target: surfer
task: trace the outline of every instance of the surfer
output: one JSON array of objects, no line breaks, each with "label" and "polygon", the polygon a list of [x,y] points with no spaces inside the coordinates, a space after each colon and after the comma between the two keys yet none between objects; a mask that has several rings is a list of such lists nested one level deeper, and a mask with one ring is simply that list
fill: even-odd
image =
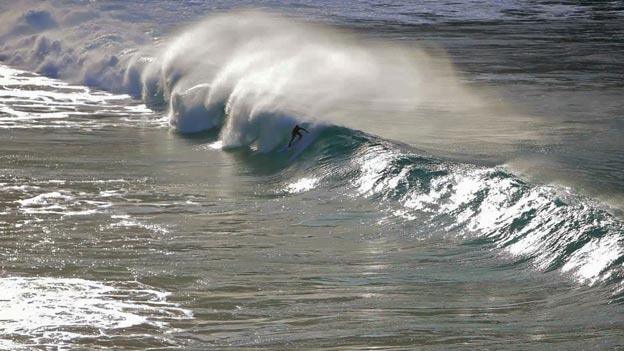
[{"label": "surfer", "polygon": [[300,132],[301,131],[305,131],[303,132],[309,133],[309,131],[297,125],[296,124],[291,133],[291,138],[288,144],[289,149],[290,148],[292,144],[298,136],[300,139],[304,137],[303,136]]}]

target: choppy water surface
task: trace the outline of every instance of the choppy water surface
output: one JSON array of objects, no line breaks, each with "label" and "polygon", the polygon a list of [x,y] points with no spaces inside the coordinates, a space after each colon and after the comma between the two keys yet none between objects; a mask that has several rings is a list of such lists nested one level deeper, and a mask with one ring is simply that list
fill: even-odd
[{"label": "choppy water surface", "polygon": [[[293,2],[286,7],[291,16],[350,28],[364,36],[399,42],[425,42],[445,48],[468,84],[492,91],[528,116],[519,135],[499,135],[505,125],[431,124],[414,129],[409,145],[332,124],[311,125],[305,142],[289,151],[281,147],[262,151],[258,144],[223,151],[218,131],[184,136],[171,130],[164,111],[154,112],[130,96],[100,91],[0,65],[0,350],[168,349],[208,350],[247,349],[326,349],[330,350],[615,349],[624,348],[624,226],[621,215],[622,163],[621,83],[622,7],[618,4],[534,3],[502,2],[485,7],[475,2],[402,5],[368,2],[353,4]],[[158,36],[209,11],[231,9],[230,3],[194,1],[185,3],[93,2],[103,12],[152,28]],[[290,125],[271,124],[273,132],[288,135]],[[265,1],[259,6],[275,10],[279,4]],[[420,117],[440,111],[422,108]],[[61,7],[74,1],[56,1]]]}]

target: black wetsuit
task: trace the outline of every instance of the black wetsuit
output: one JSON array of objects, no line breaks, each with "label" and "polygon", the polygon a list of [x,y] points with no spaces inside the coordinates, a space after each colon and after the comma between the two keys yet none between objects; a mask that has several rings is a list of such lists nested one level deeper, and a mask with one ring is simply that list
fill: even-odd
[{"label": "black wetsuit", "polygon": [[291,146],[296,137],[303,138],[303,135],[299,132],[301,131],[305,131],[303,132],[310,133],[307,130],[297,125],[296,124],[291,133],[291,138],[289,142],[288,147],[292,147]]}]

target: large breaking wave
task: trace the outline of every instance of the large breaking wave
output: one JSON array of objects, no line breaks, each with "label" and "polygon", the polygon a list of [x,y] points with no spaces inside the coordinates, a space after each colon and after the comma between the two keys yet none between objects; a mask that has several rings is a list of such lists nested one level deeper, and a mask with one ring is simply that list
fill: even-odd
[{"label": "large breaking wave", "polygon": [[[5,62],[52,76],[141,98],[149,107],[165,110],[173,127],[184,134],[218,129],[220,147],[246,147],[275,159],[283,158],[305,176],[289,188],[293,192],[320,187],[345,187],[360,195],[374,199],[394,218],[421,222],[423,231],[443,231],[480,238],[512,254],[530,259],[538,269],[568,272],[585,282],[623,282],[624,228],[621,221],[592,201],[555,187],[529,185],[502,167],[491,168],[447,161],[423,155],[409,148],[356,130],[372,132],[389,129],[388,123],[400,130],[413,126],[413,111],[424,106],[438,106],[445,100],[444,108],[455,114],[484,107],[481,100],[461,85],[447,61],[417,48],[393,45],[310,24],[298,23],[281,17],[254,12],[241,12],[214,16],[166,40],[145,35],[143,26],[88,10],[62,12],[49,8],[16,7],[3,12],[0,57]],[[303,123],[312,130],[316,143],[301,145],[295,153],[281,151],[294,123]]]}]

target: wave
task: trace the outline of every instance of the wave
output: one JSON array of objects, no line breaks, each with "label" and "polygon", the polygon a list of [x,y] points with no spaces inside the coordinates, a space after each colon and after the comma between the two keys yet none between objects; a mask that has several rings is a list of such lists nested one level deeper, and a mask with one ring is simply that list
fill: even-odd
[{"label": "wave", "polygon": [[[616,293],[621,293],[624,279],[624,224],[596,201],[576,194],[570,189],[551,185],[536,186],[523,181],[504,166],[485,167],[450,161],[429,156],[410,147],[346,128],[331,127],[324,130],[310,149],[305,152],[303,159],[291,166],[297,169],[288,171],[289,184],[285,188],[286,193],[295,193],[317,189],[324,189],[335,192],[345,188],[347,193],[370,198],[392,219],[416,223],[422,232],[414,235],[452,235],[498,249],[522,261],[528,261],[539,271],[559,271],[585,284],[614,284]],[[279,153],[270,157],[279,158]]]},{"label": "wave", "polygon": [[[624,228],[621,222],[598,204],[560,188],[527,184],[502,166],[491,168],[447,161],[424,155],[408,147],[355,130],[381,134],[391,129],[404,129],[414,124],[414,111],[425,106],[442,106],[454,114],[484,107],[480,99],[461,85],[448,61],[439,55],[433,56],[418,48],[392,45],[315,25],[296,22],[278,16],[255,12],[242,12],[216,15],[166,40],[157,40],[144,34],[142,25],[88,10],[63,12],[23,2],[3,13],[0,39],[4,44],[0,51],[3,61],[48,75],[135,96],[154,109],[165,109],[171,125],[182,134],[210,130],[219,131],[218,148],[248,147],[255,157],[265,156],[277,160],[278,165],[299,168],[302,175],[285,189],[293,194],[321,187],[341,187],[374,200],[392,217],[421,222],[425,231],[434,228],[461,236],[479,238],[513,255],[529,258],[539,270],[560,270],[591,284],[599,282],[623,282]],[[291,127],[297,123],[303,124],[313,132],[295,151],[283,152]],[[441,104],[451,98],[453,104]]]}]

